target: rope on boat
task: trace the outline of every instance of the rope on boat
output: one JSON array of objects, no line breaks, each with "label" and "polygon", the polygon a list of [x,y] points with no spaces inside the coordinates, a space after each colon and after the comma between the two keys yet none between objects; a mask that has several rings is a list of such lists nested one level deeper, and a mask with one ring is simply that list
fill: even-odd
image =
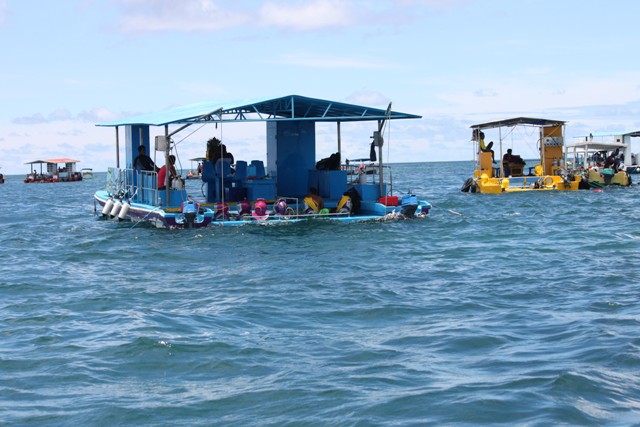
[{"label": "rope on boat", "polygon": [[159,207],[157,207],[151,210],[151,211],[138,221],[131,227],[131,229],[135,228],[138,224],[144,221],[150,214],[159,209],[162,209]]},{"label": "rope on boat", "polygon": [[431,206],[439,209],[443,209],[450,213],[454,215],[460,216],[464,216],[464,214],[458,212],[450,209],[441,208],[440,206],[435,205],[435,204],[430,202]]},{"label": "rope on boat", "polygon": [[174,147],[185,140],[199,130],[208,123],[205,122],[199,127],[194,130],[190,133],[185,136],[177,142],[174,143]]}]

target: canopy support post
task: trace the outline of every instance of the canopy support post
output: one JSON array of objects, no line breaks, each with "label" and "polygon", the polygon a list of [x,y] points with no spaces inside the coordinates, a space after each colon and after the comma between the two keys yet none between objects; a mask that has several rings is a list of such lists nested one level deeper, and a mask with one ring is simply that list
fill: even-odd
[{"label": "canopy support post", "polygon": [[117,126],[115,126],[116,138],[116,166],[119,170],[120,166],[119,145],[119,127]]}]

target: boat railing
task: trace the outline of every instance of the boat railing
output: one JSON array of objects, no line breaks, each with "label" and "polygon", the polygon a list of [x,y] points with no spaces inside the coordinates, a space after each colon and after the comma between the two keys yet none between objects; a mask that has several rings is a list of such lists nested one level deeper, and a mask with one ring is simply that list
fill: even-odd
[{"label": "boat railing", "polygon": [[109,168],[107,172],[107,185],[106,190],[112,195],[129,198],[133,202],[156,206],[158,203],[157,172],[129,169]]},{"label": "boat railing", "polygon": [[[348,184],[380,184],[380,165],[371,163],[369,164],[352,164],[342,165],[343,170],[347,170]],[[392,168],[388,165],[383,165],[382,167],[383,183],[387,185],[389,194],[391,194],[393,182],[392,175]]]}]

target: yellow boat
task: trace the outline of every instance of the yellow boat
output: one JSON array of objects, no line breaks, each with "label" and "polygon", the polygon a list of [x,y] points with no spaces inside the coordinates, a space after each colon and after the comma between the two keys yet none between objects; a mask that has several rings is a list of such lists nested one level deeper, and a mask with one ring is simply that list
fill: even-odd
[{"label": "yellow boat", "polygon": [[[474,147],[475,167],[474,176],[466,180],[461,189],[464,192],[472,192],[494,194],[529,191],[574,191],[580,188],[585,188],[581,177],[565,167],[564,146],[564,121],[522,117],[508,119],[478,124],[471,126]],[[511,150],[503,151],[503,143],[519,127],[533,127],[538,130],[532,134],[539,153],[539,159],[535,165],[527,167],[526,163],[518,156],[511,155]],[[485,143],[485,131],[497,131],[498,149],[493,151],[493,143]],[[532,132],[522,132],[526,136]]]}]

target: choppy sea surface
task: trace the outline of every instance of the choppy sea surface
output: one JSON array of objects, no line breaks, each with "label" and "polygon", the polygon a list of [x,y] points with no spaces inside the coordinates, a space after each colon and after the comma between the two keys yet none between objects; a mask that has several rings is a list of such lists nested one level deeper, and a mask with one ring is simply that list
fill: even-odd
[{"label": "choppy sea surface", "polygon": [[[0,424],[43,426],[184,425],[275,426],[564,425],[611,426],[640,425],[640,186],[592,191],[486,195],[460,193],[460,186],[472,173],[472,162],[395,164],[394,189],[417,193],[434,205],[428,219],[381,223],[339,224],[316,222],[282,226],[164,230],[131,223],[100,220],[94,214],[93,192],[104,186],[104,173],[79,183],[26,184],[12,175],[0,190]],[[199,183],[189,183],[197,194]]]}]

